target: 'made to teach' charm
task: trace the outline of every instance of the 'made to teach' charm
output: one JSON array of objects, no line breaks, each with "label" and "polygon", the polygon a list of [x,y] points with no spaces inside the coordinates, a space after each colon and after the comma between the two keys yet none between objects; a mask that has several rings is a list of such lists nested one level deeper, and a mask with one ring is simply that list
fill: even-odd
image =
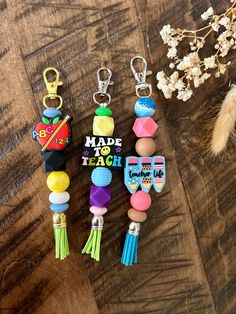
[{"label": "'made to teach' charm", "polygon": [[122,168],[122,139],[118,138],[102,136],[86,136],[85,139],[82,156],[82,166],[98,167],[117,168]]}]

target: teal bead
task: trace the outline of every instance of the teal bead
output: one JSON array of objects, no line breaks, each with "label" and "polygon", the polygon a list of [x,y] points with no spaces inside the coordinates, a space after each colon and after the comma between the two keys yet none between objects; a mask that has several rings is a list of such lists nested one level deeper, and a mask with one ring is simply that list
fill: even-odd
[{"label": "teal bead", "polygon": [[109,108],[105,107],[101,107],[97,108],[95,112],[97,114],[95,115],[102,116],[112,116],[112,112]]},{"label": "teal bead", "polygon": [[103,167],[97,167],[92,171],[91,178],[92,181],[95,186],[103,187],[108,185],[110,184],[112,179],[112,175],[111,171],[107,168]]},{"label": "teal bead", "polygon": [[59,204],[52,204],[50,205],[50,209],[54,212],[59,213],[64,212],[69,208],[69,204],[67,203],[63,203]]},{"label": "teal bead", "polygon": [[151,117],[155,113],[157,106],[153,99],[149,97],[142,97],[138,99],[138,100],[135,104],[135,105],[134,109],[137,116],[141,118],[142,117]]}]

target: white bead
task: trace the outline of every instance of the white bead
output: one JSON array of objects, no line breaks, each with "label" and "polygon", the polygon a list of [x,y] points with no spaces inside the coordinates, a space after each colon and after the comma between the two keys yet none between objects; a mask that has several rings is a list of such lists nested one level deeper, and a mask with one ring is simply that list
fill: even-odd
[{"label": "white bead", "polygon": [[54,204],[60,204],[68,202],[70,198],[70,194],[66,191],[62,192],[54,192],[50,193],[49,197],[49,201]]}]

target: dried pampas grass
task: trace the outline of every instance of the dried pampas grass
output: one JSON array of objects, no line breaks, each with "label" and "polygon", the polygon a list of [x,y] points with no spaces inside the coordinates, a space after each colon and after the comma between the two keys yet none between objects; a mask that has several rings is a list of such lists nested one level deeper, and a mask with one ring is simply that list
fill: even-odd
[{"label": "dried pampas grass", "polygon": [[229,137],[234,134],[234,130],[236,121],[236,85],[231,85],[231,89],[228,91],[219,111],[214,127],[211,142],[211,147],[210,147],[212,155],[217,155],[223,151],[226,148]]}]

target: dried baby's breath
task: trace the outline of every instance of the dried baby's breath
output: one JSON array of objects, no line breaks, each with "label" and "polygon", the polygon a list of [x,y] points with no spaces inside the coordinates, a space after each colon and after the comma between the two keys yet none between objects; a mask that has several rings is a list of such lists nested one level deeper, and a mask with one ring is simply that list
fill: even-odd
[{"label": "dried baby's breath", "polygon": [[[169,24],[164,26],[160,32],[163,42],[168,45],[168,49],[167,58],[171,60],[169,67],[174,72],[169,76],[163,71],[158,72],[156,76],[158,82],[157,86],[164,94],[167,99],[172,97],[173,93],[177,93],[177,98],[186,101],[193,95],[193,88],[197,88],[201,85],[213,74],[217,77],[225,73],[226,69],[230,62],[223,63],[222,58],[226,57],[231,49],[236,49],[236,0],[231,0],[232,4],[230,8],[220,15],[214,14],[213,8],[211,7],[201,15],[202,20],[208,21],[208,25],[202,28],[196,30],[178,29],[172,28]],[[199,53],[204,46],[207,38],[213,32],[218,35],[214,47],[216,51],[213,55],[201,59]],[[184,39],[189,39],[189,44],[190,52],[181,59],[178,55],[178,44]]]}]

